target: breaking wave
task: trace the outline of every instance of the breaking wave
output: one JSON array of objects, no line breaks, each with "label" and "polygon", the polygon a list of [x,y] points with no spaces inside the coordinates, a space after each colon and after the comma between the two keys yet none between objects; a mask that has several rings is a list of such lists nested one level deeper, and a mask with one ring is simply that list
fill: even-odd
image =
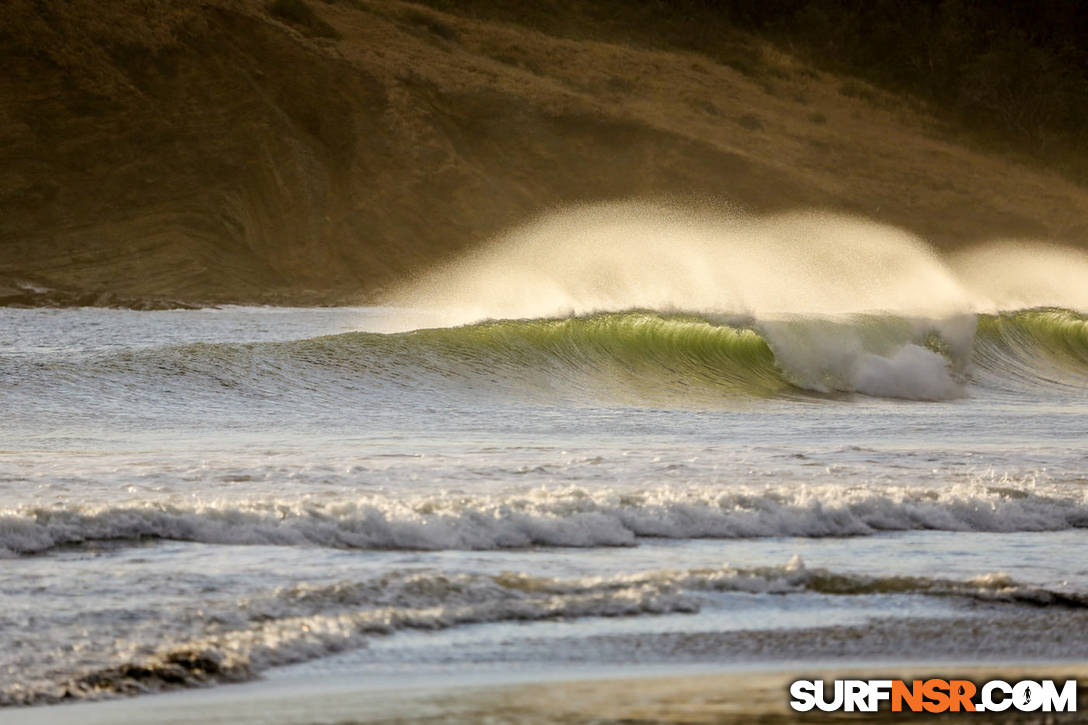
[{"label": "breaking wave", "polygon": [[1088,320],[1082,315],[1063,309],[1037,309],[1008,314],[980,316],[973,356],[974,376],[978,382],[996,388],[1037,388],[1043,386],[1083,388],[1088,385]]},{"label": "breaking wave", "polygon": [[642,538],[749,538],[783,536],[826,537],[865,536],[887,531],[924,530],[1000,532],[1057,530],[1088,527],[1088,490],[1040,490],[1029,484],[994,486],[973,482],[934,488],[918,486],[802,486],[661,488],[641,491],[566,489],[539,489],[519,494],[405,496],[394,498],[372,495],[335,503],[263,501],[243,504],[214,503],[184,506],[149,503],[119,506],[83,506],[24,508],[0,512],[0,552],[31,554],[88,542],[166,539],[233,545],[317,546],[351,549],[465,550],[539,547],[634,546]]},{"label": "breaking wave", "polygon": [[299,584],[233,603],[229,612],[210,609],[205,614],[212,632],[167,643],[142,656],[118,654],[119,663],[82,672],[44,672],[31,674],[0,688],[0,705],[22,705],[133,694],[251,679],[267,668],[305,661],[365,645],[370,638],[409,629],[435,630],[491,622],[696,613],[706,604],[702,595],[716,591],[784,595],[807,593],[840,596],[903,594],[965,598],[994,603],[1081,608],[1088,606],[1088,597],[1080,593],[1024,586],[999,573],[964,580],[903,576],[868,576],[807,568],[798,556],[781,566],[643,572],[606,577],[563,579],[538,577],[519,572],[497,574],[450,574],[426,570],[394,572],[373,579],[321,585]]},{"label": "breaking wave", "polygon": [[1088,321],[1078,313],[1056,308],[1006,313],[929,318],[882,315],[786,317],[764,320],[641,311],[606,313],[561,319],[487,321],[466,326],[384,334],[360,332],[279,343],[200,344],[113,353],[32,365],[20,360],[1,361],[0,386],[35,395],[37,406],[64,392],[86,388],[113,393],[121,401],[178,389],[251,399],[313,394],[394,395],[400,402],[444,396],[469,398],[483,392],[542,403],[612,402],[687,407],[713,406],[742,397],[840,397],[852,394],[920,400],[944,400],[970,395],[972,388],[1009,390],[1088,386]]}]

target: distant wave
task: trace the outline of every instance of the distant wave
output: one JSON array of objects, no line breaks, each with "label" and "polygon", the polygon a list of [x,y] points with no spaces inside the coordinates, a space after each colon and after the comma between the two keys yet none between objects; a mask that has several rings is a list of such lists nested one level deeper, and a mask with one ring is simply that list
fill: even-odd
[{"label": "distant wave", "polygon": [[934,488],[915,486],[804,486],[663,488],[643,491],[541,489],[521,494],[410,496],[395,499],[372,495],[335,503],[262,501],[184,506],[152,504],[23,508],[0,513],[0,551],[26,555],[86,542],[167,539],[233,545],[266,545],[415,550],[524,548],[537,546],[584,547],[637,545],[639,538],[749,538],[779,536],[834,537],[871,535],[882,531],[927,530],[1007,532],[1057,530],[1088,527],[1088,490],[1041,491],[1028,486],[989,486],[973,483]]},{"label": "distant wave", "polygon": [[74,392],[82,406],[100,400],[122,401],[183,390],[212,397],[262,398],[385,394],[402,402],[446,396],[468,400],[486,392],[550,405],[599,401],[699,408],[738,398],[790,397],[810,400],[853,393],[920,400],[950,399],[970,395],[971,388],[1024,391],[1088,387],[1088,322],[1081,314],[1061,309],[1036,309],[998,314],[931,319],[877,314],[840,317],[785,317],[767,320],[730,319],[720,316],[631,311],[558,319],[488,321],[466,326],[387,334],[359,332],[278,343],[198,344],[57,359],[0,361],[0,387],[34,396],[36,406]]},{"label": "distant wave", "polygon": [[300,662],[365,645],[369,638],[408,629],[434,630],[488,622],[632,616],[698,612],[703,604],[700,592],[730,592],[788,594],[815,593],[837,596],[904,594],[967,598],[986,602],[1076,608],[1088,607],[1088,595],[1021,585],[1001,573],[962,580],[905,576],[867,576],[807,568],[798,556],[782,566],[644,572],[617,576],[567,579],[544,578],[517,572],[496,575],[444,573],[424,570],[395,572],[373,579],[316,586],[298,585],[233,603],[229,615],[208,611],[208,618],[231,623],[222,631],[164,644],[155,652],[89,671],[28,677],[28,672],[0,689],[0,705],[37,704],[73,699],[89,699],[249,679],[267,668]]}]

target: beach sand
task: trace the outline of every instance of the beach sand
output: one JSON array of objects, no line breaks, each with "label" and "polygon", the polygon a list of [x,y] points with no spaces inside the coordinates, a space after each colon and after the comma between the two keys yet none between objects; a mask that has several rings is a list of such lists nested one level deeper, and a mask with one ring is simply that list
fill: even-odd
[{"label": "beach sand", "polygon": [[[428,723],[711,723],[894,722],[898,723],[931,722],[935,716],[900,713],[793,713],[788,706],[788,686],[794,679],[923,679],[934,677],[969,679],[976,682],[999,678],[1011,682],[1024,679],[1079,680],[1078,702],[1083,704],[1088,686],[1088,662],[1058,664],[961,665],[948,663],[874,666],[849,665],[751,671],[691,671],[682,675],[617,677],[615,672],[599,672],[577,679],[563,679],[563,672],[553,672],[535,681],[477,684],[432,682],[408,687],[384,683],[342,680],[292,683],[263,681],[211,690],[189,691],[133,699],[6,711],[4,722],[13,725],[74,723],[94,725],[109,723],[117,725],[203,723],[282,725]],[[940,721],[991,722],[1085,722],[1084,707],[1080,712],[1064,714],[1021,713],[945,715]]]}]

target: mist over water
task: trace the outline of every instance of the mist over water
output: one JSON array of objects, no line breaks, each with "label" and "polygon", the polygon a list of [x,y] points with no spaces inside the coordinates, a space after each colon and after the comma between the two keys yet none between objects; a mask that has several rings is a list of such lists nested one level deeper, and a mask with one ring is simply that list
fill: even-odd
[{"label": "mist over water", "polygon": [[[915,399],[946,399],[962,396],[979,312],[1003,312],[1041,305],[1087,309],[1088,256],[1073,249],[1008,242],[982,246],[945,260],[920,238],[898,228],[840,214],[812,211],[763,216],[710,214],[679,207],[630,202],[586,206],[545,216],[498,238],[482,249],[409,285],[393,297],[399,306],[434,311],[427,324],[462,325],[489,319],[548,319],[629,310],[693,313],[755,328],[765,338],[786,378],[798,387],[819,392],[843,391]],[[406,328],[424,323],[410,314],[401,321]]]},{"label": "mist over water", "polygon": [[718,216],[678,208],[637,203],[617,203],[583,207],[547,216],[504,235],[483,248],[409,286],[395,297],[401,304],[442,308],[450,324],[463,324],[483,319],[556,317],[635,308],[725,313],[763,318],[786,315],[826,315],[877,311],[907,314],[944,315],[970,311],[973,301],[953,273],[921,239],[889,226],[829,213],[797,212],[766,217]]},{"label": "mist over water", "polygon": [[1027,241],[1000,241],[941,256],[922,239],[896,227],[830,212],[800,211],[767,216],[719,215],[672,206],[628,202],[582,206],[545,216],[496,238],[484,247],[400,290],[393,298],[402,305],[442,309],[447,324],[465,324],[480,320],[557,317],[636,308],[712,312],[770,318],[786,315],[833,315],[880,312],[907,315],[939,316],[1047,305],[1079,310],[1088,309],[1088,292],[1083,282],[1088,271],[1088,254],[1076,249]]},{"label": "mist over water", "polygon": [[950,255],[948,262],[960,282],[970,295],[975,309],[992,312],[1044,306],[1059,307],[1083,312],[1088,310],[1088,253],[1079,249],[1048,243],[1025,241],[1002,240],[987,243]]}]

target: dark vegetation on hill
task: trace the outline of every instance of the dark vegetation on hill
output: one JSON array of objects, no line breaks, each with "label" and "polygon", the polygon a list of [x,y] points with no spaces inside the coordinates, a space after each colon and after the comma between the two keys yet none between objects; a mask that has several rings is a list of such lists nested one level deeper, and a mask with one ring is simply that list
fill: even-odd
[{"label": "dark vegetation on hill", "polygon": [[994,146],[1007,141],[1086,180],[1088,173],[1088,6],[1081,0],[1015,0],[1000,2],[961,0],[776,0],[756,3],[730,2],[730,14],[739,24],[799,46],[809,58],[828,67],[860,75],[891,88],[914,93]]},{"label": "dark vegetation on hill", "polygon": [[[969,0],[640,0],[422,0],[445,11],[506,20],[573,37],[620,38],[643,45],[696,50],[754,76],[763,70],[739,30],[772,40],[824,70],[858,76],[891,90],[905,92],[929,103],[929,108],[993,150],[1011,147],[1084,180],[1088,178],[1088,5],[1082,0],[1008,0],[1000,2]],[[847,87],[845,93],[865,94],[865,89]]]},{"label": "dark vegetation on hill", "polygon": [[[1088,243],[1088,191],[1071,172],[1085,155],[1083,21],[1072,2],[1008,3],[890,2],[635,0],[428,0],[422,3],[378,0],[3,0],[0,31],[0,304],[168,305],[172,300],[315,303],[365,300],[535,215],[574,203],[622,198],[677,198],[762,212],[815,206],[859,214],[905,227],[945,249],[1005,235]],[[1064,177],[1049,171],[1055,156],[1062,158]]]}]

